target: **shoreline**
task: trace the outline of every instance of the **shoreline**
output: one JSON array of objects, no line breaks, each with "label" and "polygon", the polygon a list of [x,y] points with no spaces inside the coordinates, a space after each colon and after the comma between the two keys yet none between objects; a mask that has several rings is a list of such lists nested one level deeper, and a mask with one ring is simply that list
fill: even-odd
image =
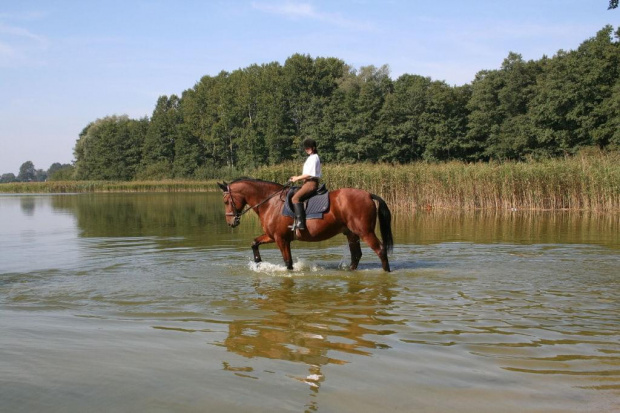
[{"label": "shoreline", "polygon": [[[598,211],[605,212],[620,211],[620,151],[606,154],[589,155],[525,162],[508,162],[472,163],[458,162],[432,163],[420,162],[402,165],[361,163],[357,164],[325,164],[322,180],[330,190],[347,187],[363,189],[384,198],[392,210],[404,211],[419,210],[479,210]],[[164,180],[122,181],[61,181],[0,183],[0,193],[8,194],[97,193],[145,193],[218,192],[217,180],[168,179]],[[282,183],[297,172],[299,166],[295,161],[243,172],[239,174],[269,181]],[[226,176],[222,181],[235,178]]]}]

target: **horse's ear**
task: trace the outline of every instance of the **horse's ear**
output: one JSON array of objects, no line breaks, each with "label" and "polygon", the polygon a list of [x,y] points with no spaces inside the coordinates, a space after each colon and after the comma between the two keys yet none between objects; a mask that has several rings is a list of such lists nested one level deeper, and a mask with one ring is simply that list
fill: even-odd
[{"label": "horse's ear", "polygon": [[222,191],[227,192],[228,190],[228,184],[225,183],[227,182],[221,183],[217,182],[219,183],[217,183],[219,187],[220,187]]}]

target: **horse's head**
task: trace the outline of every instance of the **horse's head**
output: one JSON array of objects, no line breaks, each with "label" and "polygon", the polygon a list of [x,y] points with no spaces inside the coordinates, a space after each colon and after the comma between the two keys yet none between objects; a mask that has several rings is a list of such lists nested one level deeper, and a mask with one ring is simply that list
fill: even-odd
[{"label": "horse's head", "polygon": [[224,194],[223,200],[224,198],[226,220],[227,224],[233,228],[239,225],[242,211],[246,204],[245,198],[242,194],[238,193],[233,194],[230,185],[225,182],[221,183],[218,183],[218,185],[222,190]]}]

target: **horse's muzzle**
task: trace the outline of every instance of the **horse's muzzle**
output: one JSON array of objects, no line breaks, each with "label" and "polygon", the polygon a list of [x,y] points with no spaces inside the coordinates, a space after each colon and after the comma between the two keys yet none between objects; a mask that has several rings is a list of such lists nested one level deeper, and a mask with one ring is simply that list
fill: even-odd
[{"label": "horse's muzzle", "polygon": [[240,223],[240,216],[238,215],[237,214],[234,218],[232,223],[229,222],[228,225],[233,228],[237,227]]},{"label": "horse's muzzle", "polygon": [[[240,223],[240,221],[241,215],[237,213],[237,214],[230,213],[226,213],[226,221],[229,226],[233,228],[237,227]],[[234,216],[234,218],[232,222],[228,218],[232,216]]]}]

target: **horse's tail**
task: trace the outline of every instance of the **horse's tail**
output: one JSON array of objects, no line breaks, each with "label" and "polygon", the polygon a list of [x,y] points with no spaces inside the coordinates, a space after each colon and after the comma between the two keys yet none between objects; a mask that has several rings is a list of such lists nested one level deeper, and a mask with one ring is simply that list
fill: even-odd
[{"label": "horse's tail", "polygon": [[386,253],[393,251],[393,237],[391,227],[391,213],[388,207],[386,202],[380,197],[371,193],[371,198],[377,201],[379,206],[378,211],[378,215],[382,240],[384,249]]}]

